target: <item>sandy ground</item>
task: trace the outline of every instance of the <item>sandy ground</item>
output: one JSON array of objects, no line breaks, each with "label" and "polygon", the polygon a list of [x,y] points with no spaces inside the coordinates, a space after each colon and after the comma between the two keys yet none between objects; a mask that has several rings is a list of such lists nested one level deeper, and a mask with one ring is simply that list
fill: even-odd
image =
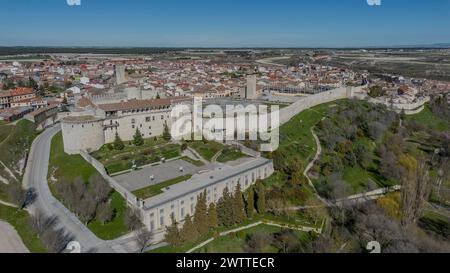
[{"label": "sandy ground", "polygon": [[9,224],[5,222],[1,221],[0,222],[0,253],[29,253],[29,251],[23,243],[22,240],[15,229]]}]

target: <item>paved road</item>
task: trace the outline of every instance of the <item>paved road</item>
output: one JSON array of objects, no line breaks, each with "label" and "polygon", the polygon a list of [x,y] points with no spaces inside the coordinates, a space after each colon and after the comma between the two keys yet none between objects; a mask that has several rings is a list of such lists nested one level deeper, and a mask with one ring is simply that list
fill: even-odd
[{"label": "paved road", "polygon": [[0,253],[29,253],[29,251],[24,244],[22,240],[15,229],[9,224],[3,221],[0,221]]},{"label": "paved road", "polygon": [[95,236],[86,226],[79,221],[77,217],[66,208],[57,200],[53,196],[50,191],[47,180],[49,159],[52,138],[61,130],[60,124],[43,132],[33,143],[23,181],[25,188],[34,188],[38,194],[37,199],[29,209],[33,214],[37,209],[49,216],[57,216],[60,221],[60,225],[68,232],[75,237],[75,241],[77,241],[81,244],[82,252],[93,251],[110,253],[115,251],[104,241]]}]

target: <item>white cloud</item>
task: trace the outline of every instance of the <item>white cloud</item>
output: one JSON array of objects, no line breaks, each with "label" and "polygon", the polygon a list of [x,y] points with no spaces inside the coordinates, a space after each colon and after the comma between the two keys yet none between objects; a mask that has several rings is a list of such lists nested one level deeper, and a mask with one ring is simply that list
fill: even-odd
[{"label": "white cloud", "polygon": [[81,6],[81,0],[66,0],[67,4],[70,6]]}]

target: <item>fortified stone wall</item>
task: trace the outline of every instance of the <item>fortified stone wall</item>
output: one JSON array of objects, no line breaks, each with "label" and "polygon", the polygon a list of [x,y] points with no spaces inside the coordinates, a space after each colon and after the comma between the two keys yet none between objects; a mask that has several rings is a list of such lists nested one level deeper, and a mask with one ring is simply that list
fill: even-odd
[{"label": "fortified stone wall", "polygon": [[67,117],[62,120],[62,129],[63,135],[64,149],[67,154],[79,154],[81,150],[90,151],[94,151],[100,149],[104,145],[105,141],[103,126],[103,120],[92,117]]},{"label": "fortified stone wall", "polygon": [[280,126],[290,121],[294,117],[304,110],[317,106],[321,104],[328,103],[333,101],[352,97],[354,92],[356,92],[362,89],[362,87],[358,87],[354,88],[350,87],[343,87],[309,96],[306,97],[287,107],[280,110]]},{"label": "fortified stone wall", "polygon": [[129,191],[123,187],[113,178],[108,175],[105,169],[104,165],[103,165],[85,151],[80,151],[80,155],[99,172],[102,177],[109,183],[111,187],[119,193],[126,201],[127,199],[128,204],[134,208],[138,208],[138,201],[136,197]]}]

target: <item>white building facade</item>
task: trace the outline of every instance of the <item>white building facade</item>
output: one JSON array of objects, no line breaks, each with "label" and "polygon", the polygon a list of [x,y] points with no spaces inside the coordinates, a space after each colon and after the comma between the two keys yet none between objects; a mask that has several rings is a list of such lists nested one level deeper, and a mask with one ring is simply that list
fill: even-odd
[{"label": "white building facade", "polygon": [[172,224],[172,214],[177,222],[182,223],[188,215],[194,216],[197,201],[197,197],[202,193],[206,192],[207,204],[217,203],[222,196],[225,188],[234,193],[238,183],[240,184],[242,191],[245,191],[258,181],[270,177],[274,171],[272,160],[261,158],[256,158],[249,162],[236,166],[224,166],[210,172],[193,176],[190,180],[174,185],[161,194],[141,202],[141,210],[143,223],[152,233],[165,233],[166,228]]}]

